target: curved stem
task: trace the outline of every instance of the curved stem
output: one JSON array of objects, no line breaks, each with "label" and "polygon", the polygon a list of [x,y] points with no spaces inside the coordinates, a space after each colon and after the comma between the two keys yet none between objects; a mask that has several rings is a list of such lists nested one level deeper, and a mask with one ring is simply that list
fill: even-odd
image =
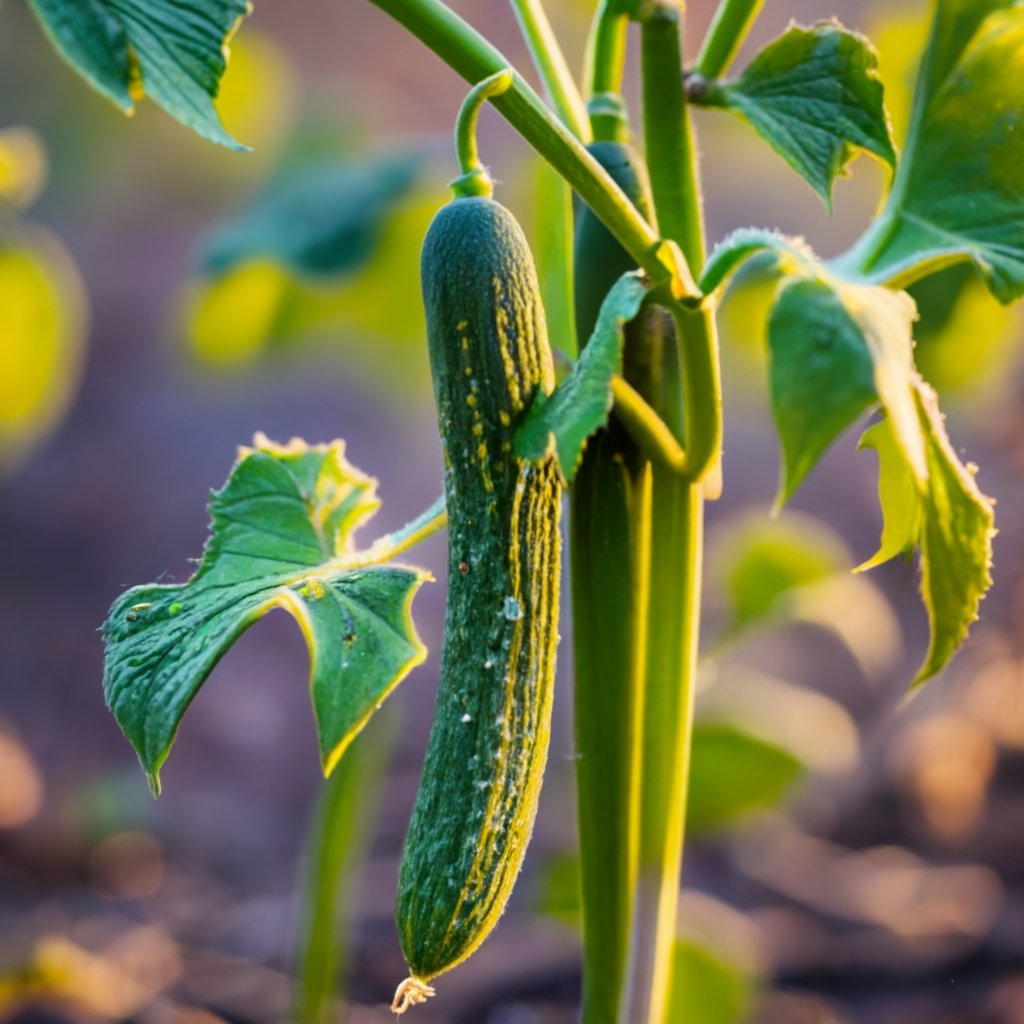
[{"label": "curved stem", "polygon": [[685,452],[667,425],[638,391],[619,375],[615,375],[612,380],[612,392],[614,400],[614,410],[619,420],[637,445],[649,460],[679,474],[685,473],[687,462]]},{"label": "curved stem", "polygon": [[[683,277],[686,268],[676,267],[650,225],[641,217],[625,195],[580,142],[563,125],[517,72],[511,88],[493,103],[522,136],[559,172],[655,282],[673,282],[679,295],[699,296],[692,277]],[[439,0],[370,0],[373,4],[399,21],[464,78],[473,83],[510,66],[508,61],[494,46]]]},{"label": "curved stem", "polygon": [[461,171],[460,177],[451,182],[450,186],[457,197],[481,196],[490,197],[493,192],[493,182],[480,161],[477,140],[477,128],[480,112],[487,100],[499,96],[511,87],[513,80],[513,72],[509,67],[484,79],[473,87],[462,104],[456,121],[455,142],[457,156]]},{"label": "curved stem", "polygon": [[703,43],[695,68],[696,73],[708,79],[718,78],[727,70],[763,6],[766,0],[722,0]]},{"label": "curved stem", "polygon": [[544,9],[541,0],[510,0],[535,67],[543,83],[548,97],[554,109],[567,128],[584,143],[589,142],[591,136],[588,116],[582,97]]}]

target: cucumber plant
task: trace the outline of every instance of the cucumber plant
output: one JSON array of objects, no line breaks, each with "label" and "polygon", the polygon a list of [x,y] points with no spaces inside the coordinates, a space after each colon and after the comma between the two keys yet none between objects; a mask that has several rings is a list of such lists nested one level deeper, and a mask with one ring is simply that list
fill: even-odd
[{"label": "cucumber plant", "polygon": [[[376,509],[375,482],[346,461],[342,445],[274,444],[259,436],[211,502],[213,531],[196,575],[184,585],[134,587],[115,603],[105,625],[107,700],[154,785],[187,706],[217,661],[243,630],[274,606],[293,613],[310,644],[311,688],[324,769],[329,773],[383,698],[425,655],[409,616],[411,600],[427,573],[393,560],[449,520],[451,578],[437,717],[399,885],[398,925],[412,973],[395,998],[399,1011],[431,994],[430,979],[471,953],[499,917],[523,856],[543,769],[556,625],[559,479],[569,489],[584,955],[583,1020],[653,1024],[666,1019],[689,775],[702,568],[704,507],[723,487],[721,392],[715,310],[730,277],[756,253],[773,259],[778,281],[769,319],[769,388],[783,462],[777,504],[788,501],[834,441],[856,423],[866,424],[859,446],[876,452],[884,526],[879,551],[862,569],[899,556],[916,556],[932,636],[913,687],[938,674],[964,641],[990,583],[994,509],[949,439],[936,394],[914,367],[912,285],[956,263],[972,264],[989,291],[1005,305],[1024,296],[1024,1],[935,0],[907,135],[894,141],[872,44],[834,20],[790,28],[731,76],[729,70],[765,0],[722,0],[693,63],[683,62],[685,16],[681,0],[597,0],[582,79],[573,76],[540,0],[509,0],[546,95],[543,99],[498,48],[440,0],[371,0],[475,87],[459,121],[460,196],[438,215],[423,256],[434,383],[447,462],[444,501],[395,534],[358,549],[352,534]],[[56,45],[91,83],[127,109],[143,92],[207,138],[232,146],[213,107],[229,36],[248,9],[244,1],[29,0]],[[738,230],[707,252],[693,109],[739,116],[830,206],[833,182],[859,150],[878,158],[891,172],[884,206],[850,250],[828,260],[772,229]],[[485,97],[578,195],[576,264],[562,267],[562,300],[575,285],[579,358],[554,389],[532,261],[510,214],[491,200],[475,151],[472,123]],[[622,95],[629,34],[638,30],[642,117],[631,127]]]}]

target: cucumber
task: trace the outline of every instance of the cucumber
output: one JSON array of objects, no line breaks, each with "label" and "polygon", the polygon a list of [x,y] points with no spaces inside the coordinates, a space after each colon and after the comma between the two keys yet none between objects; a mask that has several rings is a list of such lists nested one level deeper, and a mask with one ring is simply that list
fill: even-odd
[{"label": "cucumber", "polygon": [[434,217],[424,244],[421,265],[431,364],[444,458],[449,544],[449,581],[438,699],[422,778],[402,856],[396,908],[398,932],[411,977],[396,993],[395,1009],[400,1011],[432,994],[427,982],[467,958],[488,935],[504,909],[531,835],[548,747],[557,633],[560,552],[559,517],[561,486],[555,459],[533,465],[513,454],[514,433],[538,391],[551,392],[554,380],[538,280],[526,239],[512,214],[492,199],[478,196],[453,200]]}]

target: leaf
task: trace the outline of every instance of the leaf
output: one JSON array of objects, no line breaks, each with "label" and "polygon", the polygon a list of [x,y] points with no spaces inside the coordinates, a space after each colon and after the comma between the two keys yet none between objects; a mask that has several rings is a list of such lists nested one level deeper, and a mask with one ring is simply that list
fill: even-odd
[{"label": "leaf", "polygon": [[58,51],[92,86],[128,113],[133,112],[135,101],[145,93],[174,118],[208,140],[236,149],[244,149],[223,129],[214,104],[228,60],[228,43],[239,23],[252,10],[248,0],[29,0],[31,8]]},{"label": "leaf", "polygon": [[859,284],[823,274],[814,280],[798,279],[786,283],[780,292],[769,323],[771,398],[783,454],[783,471],[777,505],[786,502],[839,434],[878,400],[891,416],[899,443],[920,480],[927,475],[922,434],[914,403],[914,389],[917,378],[912,356],[912,327],[917,311],[908,294],[877,286]]},{"label": "leaf", "polygon": [[215,231],[205,242],[200,259],[202,272],[219,277],[241,263],[259,259],[281,262],[297,273],[319,279],[355,271],[371,257],[385,223],[414,186],[427,154],[420,149],[382,157],[361,163],[329,163],[303,168],[275,182],[266,193],[235,219]]},{"label": "leaf", "polygon": [[687,938],[676,939],[673,949],[671,984],[665,1020],[675,1022],[699,1022],[703,1024],[742,1024],[749,1020],[757,987],[754,979],[737,965],[706,946]]},{"label": "leaf", "polygon": [[973,470],[962,466],[949,441],[934,392],[923,383],[918,392],[918,405],[926,433],[929,480],[928,494],[924,503],[921,541],[922,593],[931,625],[931,638],[927,656],[915,680],[918,686],[942,669],[966,638],[971,624],[977,619],[980,602],[991,585],[991,549],[994,521],[992,503],[977,487]]},{"label": "leaf", "polygon": [[879,462],[879,496],[884,515],[881,543],[878,552],[855,571],[862,572],[884,563],[898,556],[909,557],[916,545],[921,532],[922,510],[917,484],[912,474],[908,472],[905,459],[896,441],[891,425],[887,419],[883,419],[868,428],[860,439],[858,450],[870,449],[877,453]]},{"label": "leaf", "polygon": [[700,292],[706,296],[714,292],[749,258],[764,252],[770,252],[775,257],[785,273],[803,272],[813,274],[819,263],[812,250],[802,238],[791,237],[770,229],[745,228],[734,231],[718,244],[706,264],[698,285]]},{"label": "leaf", "polygon": [[727,723],[701,722],[694,726],[692,741],[692,757],[687,805],[687,834],[694,835],[732,826],[739,820],[756,812],[777,806],[792,787],[804,775],[804,767],[799,758],[775,744]]},{"label": "leaf", "polygon": [[782,470],[777,505],[787,502],[835,439],[877,400],[873,362],[861,331],[846,310],[838,294],[825,281],[797,279],[783,287],[770,314],[769,329],[771,402],[782,449]]},{"label": "leaf", "polygon": [[601,308],[595,328],[572,371],[544,401],[536,400],[516,434],[516,451],[522,458],[539,461],[545,457],[554,438],[560,466],[566,480],[571,482],[588,438],[606,423],[613,404],[611,379],[621,371],[624,326],[636,316],[651,286],[639,272],[630,272],[623,275],[610,291]]},{"label": "leaf", "polygon": [[46,152],[38,135],[29,128],[14,127],[0,130],[0,213],[11,210],[20,211],[31,205],[41,192],[45,184],[48,168]]},{"label": "leaf", "polygon": [[860,262],[873,281],[907,284],[954,260],[972,258],[993,294],[1004,304],[1024,295],[1024,77],[1020,73],[1020,54],[1024,45],[1024,3],[1014,0],[940,0],[931,40],[918,80],[914,117],[899,170],[885,211],[846,259]]},{"label": "leaf", "polygon": [[993,502],[981,492],[974,478],[974,470],[963,465],[950,444],[934,393],[923,381],[916,388],[915,398],[925,440],[928,475],[924,487],[915,479],[887,421],[873,426],[860,444],[879,452],[881,500],[884,522],[881,550],[861,568],[866,569],[916,547],[921,563],[921,592],[930,623],[929,651],[913,683],[916,687],[941,671],[967,637],[971,624],[977,619],[980,602],[991,585],[991,550],[994,533]]},{"label": "leaf", "polygon": [[733,634],[776,617],[795,591],[822,583],[848,567],[851,559],[840,540],[821,524],[806,516],[791,514],[781,519],[769,520],[761,516],[745,521],[731,522],[719,534],[711,551],[709,579],[713,581],[724,598],[729,632]]},{"label": "leaf", "polygon": [[364,552],[354,548],[353,533],[377,511],[376,483],[346,462],[343,442],[311,447],[296,439],[286,446],[275,445],[259,434],[252,448],[243,448],[225,487],[211,498],[212,531],[196,574],[185,584],[134,587],[116,600],[103,627],[106,657],[103,683],[108,705],[136,751],[156,793],[161,769],[186,709],[217,662],[245,630],[274,607],[291,612],[303,630],[310,653],[310,686],[324,770],[328,774],[386,695],[427,655],[408,614],[412,599],[428,573],[401,565],[380,565],[396,551],[389,537]]},{"label": "leaf", "polygon": [[830,210],[832,185],[854,154],[854,148],[861,148],[895,167],[896,160],[884,107],[883,86],[877,75],[877,57],[868,40],[832,21],[805,28],[793,25],[779,38],[758,53],[737,81],[722,86],[720,101],[741,115],[816,190]]},{"label": "leaf", "polygon": [[79,274],[65,249],[56,239],[40,229],[0,230],[0,419],[0,474],[11,470],[59,424],[77,388],[85,349],[86,298]]}]

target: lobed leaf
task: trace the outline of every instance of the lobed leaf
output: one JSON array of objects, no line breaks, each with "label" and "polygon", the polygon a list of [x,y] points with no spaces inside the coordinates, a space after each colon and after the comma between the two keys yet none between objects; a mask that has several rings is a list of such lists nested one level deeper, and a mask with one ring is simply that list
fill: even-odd
[{"label": "lobed leaf", "polygon": [[637,315],[651,287],[640,272],[628,272],[613,286],[602,306],[593,332],[571,372],[545,400],[536,400],[517,432],[515,447],[520,457],[538,461],[545,457],[553,440],[563,475],[570,483],[575,473],[587,439],[605,424],[613,406],[612,378],[621,371],[625,325]]},{"label": "lobed leaf", "polygon": [[131,588],[115,602],[103,627],[105,654],[104,688],[108,705],[136,751],[154,789],[185,710],[217,662],[245,630],[274,607],[291,612],[303,630],[310,654],[310,686],[324,770],[327,774],[384,698],[426,654],[408,614],[412,599],[428,574],[416,568],[382,564],[393,552],[386,539],[363,553],[354,548],[353,533],[377,511],[376,482],[347,463],[342,442],[311,447],[296,439],[286,446],[275,445],[259,434],[252,448],[244,448],[224,488],[210,498],[212,531],[196,574],[183,585],[153,585]]},{"label": "lobed leaf", "polygon": [[737,112],[811,185],[830,209],[833,181],[844,169],[859,147],[895,167],[896,158],[884,105],[884,90],[877,74],[877,56],[867,39],[830,20],[808,28],[792,25],[782,36],[760,51],[738,79],[723,86],[711,102],[720,102]]},{"label": "lobed leaf", "polygon": [[236,149],[244,149],[223,128],[214,104],[228,60],[228,42],[240,22],[251,10],[250,0],[29,0],[30,6],[58,51],[92,86],[128,113],[133,112],[135,101],[146,94],[173,117],[208,140]]},{"label": "lobed leaf", "polygon": [[940,0],[929,46],[918,80],[914,117],[897,177],[884,213],[847,258],[860,261],[872,280],[906,285],[937,268],[962,259],[973,260],[993,294],[1005,304],[1024,296],[1024,76],[1020,72],[1020,55],[1024,46],[1024,3],[1019,0]]}]

